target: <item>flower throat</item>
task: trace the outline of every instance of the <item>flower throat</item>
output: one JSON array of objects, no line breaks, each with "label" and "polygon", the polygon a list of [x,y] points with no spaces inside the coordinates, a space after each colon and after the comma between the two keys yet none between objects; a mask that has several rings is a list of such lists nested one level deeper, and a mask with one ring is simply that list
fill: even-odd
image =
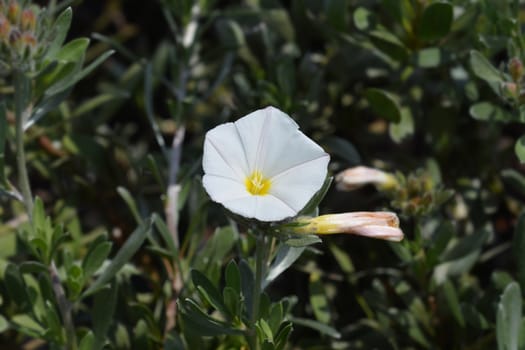
[{"label": "flower throat", "polygon": [[248,192],[253,195],[267,195],[271,186],[271,180],[264,178],[262,172],[255,170],[250,176],[246,177],[245,181],[245,185]]}]

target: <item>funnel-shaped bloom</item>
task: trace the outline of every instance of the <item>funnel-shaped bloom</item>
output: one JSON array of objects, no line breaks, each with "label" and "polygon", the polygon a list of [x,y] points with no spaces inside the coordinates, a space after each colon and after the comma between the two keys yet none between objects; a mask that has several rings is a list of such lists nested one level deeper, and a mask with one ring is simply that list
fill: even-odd
[{"label": "funnel-shaped bloom", "polygon": [[396,180],[393,175],[373,168],[362,166],[357,166],[355,167],[349,168],[337,174],[335,179],[339,190],[350,191],[369,184],[372,184],[381,189],[389,189],[396,185]]},{"label": "funnel-shaped bloom", "polygon": [[274,107],[268,107],[249,114],[233,123],[228,123],[217,126],[206,134],[204,146],[203,165],[204,172],[203,185],[213,201],[220,203],[230,211],[244,217],[266,222],[282,220],[286,218],[296,216],[299,212],[322,186],[327,174],[328,154],[318,145],[300,131],[298,125],[287,115]]},{"label": "funnel-shaped bloom", "polygon": [[396,214],[391,212],[353,212],[349,213],[335,214],[324,215],[312,218],[300,218],[296,221],[299,225],[293,227],[293,230],[298,233],[321,234],[335,234],[342,233],[353,234],[392,241],[401,241],[404,237],[403,233],[399,227],[399,220]]}]

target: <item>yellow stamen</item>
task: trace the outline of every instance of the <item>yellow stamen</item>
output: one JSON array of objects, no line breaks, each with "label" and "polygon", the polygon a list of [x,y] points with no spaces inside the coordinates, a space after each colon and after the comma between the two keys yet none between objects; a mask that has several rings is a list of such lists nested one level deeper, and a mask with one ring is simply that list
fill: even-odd
[{"label": "yellow stamen", "polygon": [[259,171],[255,170],[252,174],[245,179],[245,185],[248,192],[253,195],[267,195],[271,186],[271,181],[268,179],[263,177],[263,174]]}]

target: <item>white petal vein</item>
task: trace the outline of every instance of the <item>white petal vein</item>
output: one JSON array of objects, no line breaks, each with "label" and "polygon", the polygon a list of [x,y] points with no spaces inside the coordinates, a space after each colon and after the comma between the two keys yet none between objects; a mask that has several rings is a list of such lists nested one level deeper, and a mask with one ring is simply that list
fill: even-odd
[{"label": "white petal vein", "polygon": [[323,158],[328,157],[328,154],[323,154],[323,155],[316,158],[305,161],[295,165],[277,174],[270,178],[270,181],[274,181],[280,179],[278,178],[284,176],[287,174],[292,171],[296,170],[296,169],[309,164],[310,163],[319,160]]},{"label": "white petal vein", "polygon": [[243,174],[239,174],[237,169],[230,164],[227,160],[227,159],[221,151],[220,148],[215,145],[211,138],[209,138],[207,139],[210,144],[217,152],[220,156],[221,158],[224,162],[226,164],[231,168],[233,172],[239,176],[239,178],[243,178]]}]

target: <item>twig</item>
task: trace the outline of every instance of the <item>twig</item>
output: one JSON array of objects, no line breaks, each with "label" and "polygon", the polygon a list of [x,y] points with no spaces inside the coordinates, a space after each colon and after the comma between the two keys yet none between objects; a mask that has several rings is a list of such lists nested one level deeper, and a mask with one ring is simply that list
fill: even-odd
[{"label": "twig", "polygon": [[18,185],[21,190],[25,207],[30,219],[33,211],[33,200],[27,172],[24,145],[23,141],[24,127],[24,112],[25,108],[24,104],[25,86],[25,78],[23,73],[16,69],[14,72],[15,100],[15,121],[16,157],[19,183]]},{"label": "twig", "polygon": [[56,265],[53,260],[50,265],[49,270],[50,275],[52,284],[52,288],[56,298],[58,306],[66,332],[66,349],[71,350],[77,350],[75,329],[73,321],[71,304],[68,300],[66,296],[59,277]]},{"label": "twig", "polygon": [[[165,210],[167,224],[175,245],[179,247],[179,242],[178,221],[179,217],[178,208],[178,200],[181,187],[177,180],[177,176],[179,171],[182,151],[182,147],[185,135],[185,127],[182,123],[177,129],[173,138],[170,152],[169,161],[170,166],[168,177],[167,200]],[[184,286],[181,275],[180,265],[175,261],[173,267],[171,277],[173,296],[167,306],[166,313],[166,323],[165,334],[175,327],[177,314],[177,306],[176,302],[181,291]],[[192,47],[198,28],[198,20],[200,8],[197,2],[192,8],[191,13],[191,19],[188,25],[184,29],[181,42],[182,46],[187,49]],[[173,92],[181,105],[186,97],[186,86],[190,73],[185,64],[182,64],[177,87]]]},{"label": "twig", "polygon": [[[179,247],[179,242],[178,221],[179,217],[178,208],[178,200],[181,187],[177,182],[177,176],[180,166],[180,162],[185,132],[185,127],[181,126],[176,131],[173,139],[170,156],[169,182],[167,192],[167,199],[165,208],[165,212],[168,228],[171,234],[174,243],[177,248]],[[167,322],[166,323],[166,333],[174,327],[176,323],[177,307],[176,301],[183,286],[180,269],[175,261],[174,263],[171,276],[172,288],[174,295],[167,306],[166,313]]]},{"label": "twig", "polygon": [[170,157],[169,182],[167,192],[167,197],[168,197],[165,210],[166,214],[168,227],[169,229],[176,247],[179,247],[178,226],[178,198],[181,188],[180,184],[177,183],[177,176],[180,166],[180,162],[182,150],[182,146],[185,134],[185,127],[181,126],[176,131],[173,139]]}]

